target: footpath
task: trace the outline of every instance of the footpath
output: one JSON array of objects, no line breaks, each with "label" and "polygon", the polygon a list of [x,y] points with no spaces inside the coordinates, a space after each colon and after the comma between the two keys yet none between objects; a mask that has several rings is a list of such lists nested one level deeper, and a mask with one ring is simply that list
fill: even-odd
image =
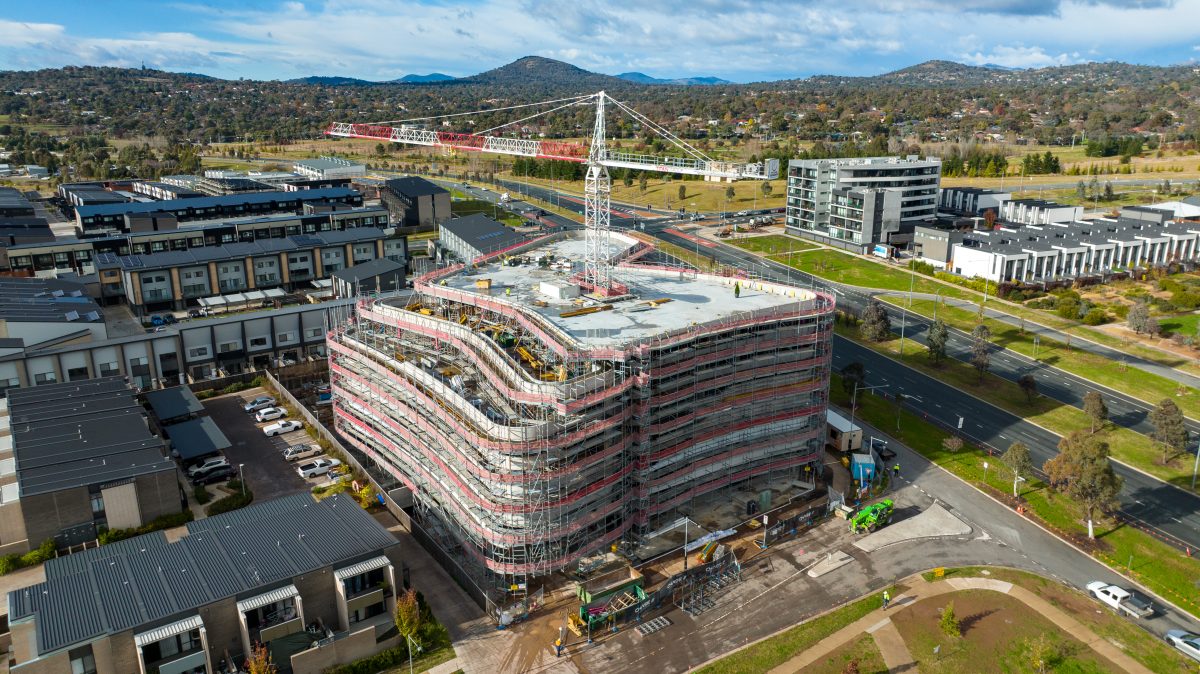
[{"label": "footpath", "polygon": [[888,611],[881,608],[874,611],[827,637],[813,646],[771,670],[769,674],[793,674],[822,659],[865,633],[872,635],[889,671],[906,671],[914,666],[915,661],[888,614],[915,602],[944,594],[965,590],[987,590],[1006,594],[1021,601],[1032,609],[1052,622],[1065,633],[1077,639],[1124,671],[1134,674],[1151,674],[1150,670],[1131,658],[1118,648],[1069,615],[1030,591],[1007,582],[984,578],[961,578],[927,582],[918,574],[902,581],[910,590],[894,598]]}]

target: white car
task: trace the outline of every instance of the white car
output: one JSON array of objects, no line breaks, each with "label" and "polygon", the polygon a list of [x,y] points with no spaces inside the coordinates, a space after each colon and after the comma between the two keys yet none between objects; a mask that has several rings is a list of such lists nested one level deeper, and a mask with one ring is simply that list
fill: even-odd
[{"label": "white car", "polygon": [[256,422],[260,423],[279,419],[287,416],[287,411],[281,407],[269,407],[260,410],[256,413],[255,418]]},{"label": "white car", "polygon": [[303,478],[308,478],[321,476],[326,474],[335,467],[341,465],[340,461],[336,459],[319,458],[313,461],[297,466],[297,473]]},{"label": "white car", "polygon": [[1126,614],[1134,618],[1145,618],[1154,615],[1154,607],[1149,601],[1133,593],[1118,586],[1109,584],[1102,581],[1094,581],[1085,586],[1090,594],[1116,611]]},{"label": "white car", "polygon": [[203,475],[219,468],[231,466],[225,457],[212,457],[192,466],[187,469],[188,478],[192,478]]},{"label": "white car", "polygon": [[265,435],[269,437],[276,436],[303,428],[303,423],[296,420],[284,420],[267,426],[262,429]]},{"label": "white car", "polygon": [[1171,630],[1166,633],[1164,637],[1167,642],[1181,652],[1194,660],[1200,661],[1200,635],[1187,632],[1183,630]]},{"label": "white car", "polygon": [[322,451],[319,446],[312,444],[299,444],[290,446],[284,450],[283,455],[286,461],[295,461],[309,458],[320,455]]},{"label": "white car", "polygon": [[247,402],[244,406],[244,411],[248,413],[254,412],[276,405],[276,399],[270,396],[259,396]]}]

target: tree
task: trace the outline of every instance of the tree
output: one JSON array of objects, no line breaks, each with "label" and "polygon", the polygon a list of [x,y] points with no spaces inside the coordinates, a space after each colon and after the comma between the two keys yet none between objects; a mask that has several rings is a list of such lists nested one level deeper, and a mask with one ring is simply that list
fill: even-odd
[{"label": "tree", "polygon": [[843,389],[847,395],[853,395],[857,388],[862,388],[865,384],[865,375],[866,373],[864,365],[860,362],[855,361],[848,364],[841,370],[842,382]]},{"label": "tree", "polygon": [[935,365],[940,363],[946,356],[946,346],[949,336],[948,328],[943,320],[937,319],[932,324],[927,335],[927,341],[928,355],[930,359]]},{"label": "tree", "polygon": [[860,328],[860,333],[863,338],[869,341],[880,342],[888,338],[891,332],[890,318],[882,303],[876,299],[872,299],[865,310]]},{"label": "tree", "polygon": [[244,664],[248,674],[275,674],[279,671],[277,667],[272,661],[271,653],[267,647],[261,643],[256,643],[251,647],[251,652]]},{"label": "tree", "polygon": [[994,229],[994,224],[997,218],[997,215],[994,209],[987,209],[984,213],[983,218],[987,228],[989,231]]},{"label": "tree", "polygon": [[964,445],[963,440],[957,436],[949,436],[943,439],[942,445],[944,449],[952,453],[956,453],[962,449]]},{"label": "tree", "polygon": [[647,190],[648,181],[647,177],[643,171],[639,178],[639,188],[642,193],[645,193]]},{"label": "tree", "polygon": [[732,201],[734,198],[736,193],[734,187],[731,185],[726,188],[725,193],[725,197],[727,201]]},{"label": "tree", "polygon": [[1039,674],[1043,674],[1050,668],[1056,667],[1062,659],[1062,649],[1059,643],[1048,637],[1043,631],[1035,637],[1027,638],[1023,641],[1023,649],[1028,659],[1029,665]]},{"label": "tree", "polygon": [[1174,401],[1168,399],[1164,399],[1150,412],[1149,419],[1153,427],[1151,437],[1162,446],[1163,452],[1162,463],[1166,464],[1173,456],[1185,450],[1189,437],[1183,414]]},{"label": "tree", "polygon": [[1089,539],[1094,539],[1094,521],[1097,514],[1107,512],[1117,505],[1116,497],[1121,488],[1122,480],[1113,470],[1109,457],[1109,445],[1095,436],[1087,436],[1077,431],[1059,442],[1059,454],[1047,461],[1043,467],[1053,488],[1061,490],[1077,503],[1087,523]]},{"label": "tree", "polygon": [[1111,201],[1115,199],[1115,196],[1113,188],[1112,183],[1106,181],[1104,187],[1103,200],[1107,201]]},{"label": "tree", "polygon": [[682,203],[686,198],[686,187],[684,184],[680,184],[678,188],[678,198]]},{"label": "tree", "polygon": [[769,197],[773,192],[773,188],[769,181],[763,181],[761,184],[761,192],[765,197]]},{"label": "tree", "polygon": [[1000,458],[1001,462],[1013,473],[1013,496],[1017,498],[1019,479],[1030,473],[1033,466],[1029,448],[1021,442],[1013,442]]},{"label": "tree", "polygon": [[420,605],[415,591],[411,588],[397,596],[394,614],[394,622],[401,637],[405,638],[405,643],[409,648],[410,665],[412,654],[411,643],[421,627],[421,616]]},{"label": "tree", "polygon": [[940,616],[939,625],[944,634],[951,637],[961,637],[961,629],[959,620],[956,616],[953,601],[949,601],[946,606],[941,609]]},{"label": "tree", "polygon": [[634,182],[632,176],[627,173],[622,181],[624,186],[628,188],[632,186]]},{"label": "tree", "polygon": [[1108,411],[1105,403],[1100,393],[1095,391],[1090,391],[1084,395],[1084,411],[1092,419],[1091,432],[1095,433],[1098,425],[1102,427],[1108,416]]},{"label": "tree", "polygon": [[1148,304],[1142,301],[1138,301],[1129,309],[1126,320],[1129,328],[1140,334],[1146,331],[1150,321],[1149,308]]},{"label": "tree", "polygon": [[860,674],[860,669],[859,660],[856,658],[852,658],[843,666],[842,674]]},{"label": "tree", "polygon": [[990,330],[982,322],[975,327],[972,333],[973,341],[972,346],[971,365],[979,372],[979,381],[981,384],[986,373],[990,368],[990,345],[988,341],[990,337]]},{"label": "tree", "polygon": [[1025,393],[1028,403],[1032,403],[1037,394],[1037,383],[1035,378],[1030,374],[1025,374],[1018,379],[1017,383],[1021,390]]}]

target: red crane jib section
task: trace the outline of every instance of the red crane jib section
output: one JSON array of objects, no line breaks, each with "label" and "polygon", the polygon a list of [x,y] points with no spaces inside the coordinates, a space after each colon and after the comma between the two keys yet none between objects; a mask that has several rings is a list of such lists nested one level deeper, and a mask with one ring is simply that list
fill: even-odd
[{"label": "red crane jib section", "polygon": [[[587,161],[588,147],[582,144],[542,140],[535,141],[537,149],[536,154],[537,158],[571,161],[582,163]],[[491,137],[451,132],[433,132],[437,142],[433,145],[468,151],[492,151],[493,148],[485,147]],[[389,126],[364,124],[352,124],[350,128],[350,137],[372,139],[383,141],[393,141],[394,128]],[[331,133],[334,128],[332,124],[326,133]],[[509,139],[496,139],[502,141]]]}]

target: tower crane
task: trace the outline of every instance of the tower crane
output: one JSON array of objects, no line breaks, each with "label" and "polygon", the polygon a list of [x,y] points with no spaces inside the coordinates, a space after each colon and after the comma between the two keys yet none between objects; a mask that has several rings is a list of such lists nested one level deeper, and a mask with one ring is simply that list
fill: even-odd
[{"label": "tower crane", "polygon": [[[623,103],[601,91],[593,94],[487,110],[377,123],[334,122],[325,131],[327,136],[369,139],[421,146],[586,163],[584,220],[586,235],[585,269],[578,280],[581,286],[594,293],[608,297],[625,294],[628,290],[613,278],[610,251],[611,182],[608,168],[621,168],[719,178],[769,180],[779,176],[779,160],[772,159],[757,163],[739,163],[714,160],[682,140],[665,128]],[[501,129],[567,108],[578,106],[595,106],[595,121],[590,145],[574,143],[492,135]],[[682,156],[660,156],[631,153],[607,148],[605,128],[606,103],[625,114],[682,152]],[[547,107],[556,106],[475,134],[427,130],[423,125],[428,121],[510,110]]]}]

